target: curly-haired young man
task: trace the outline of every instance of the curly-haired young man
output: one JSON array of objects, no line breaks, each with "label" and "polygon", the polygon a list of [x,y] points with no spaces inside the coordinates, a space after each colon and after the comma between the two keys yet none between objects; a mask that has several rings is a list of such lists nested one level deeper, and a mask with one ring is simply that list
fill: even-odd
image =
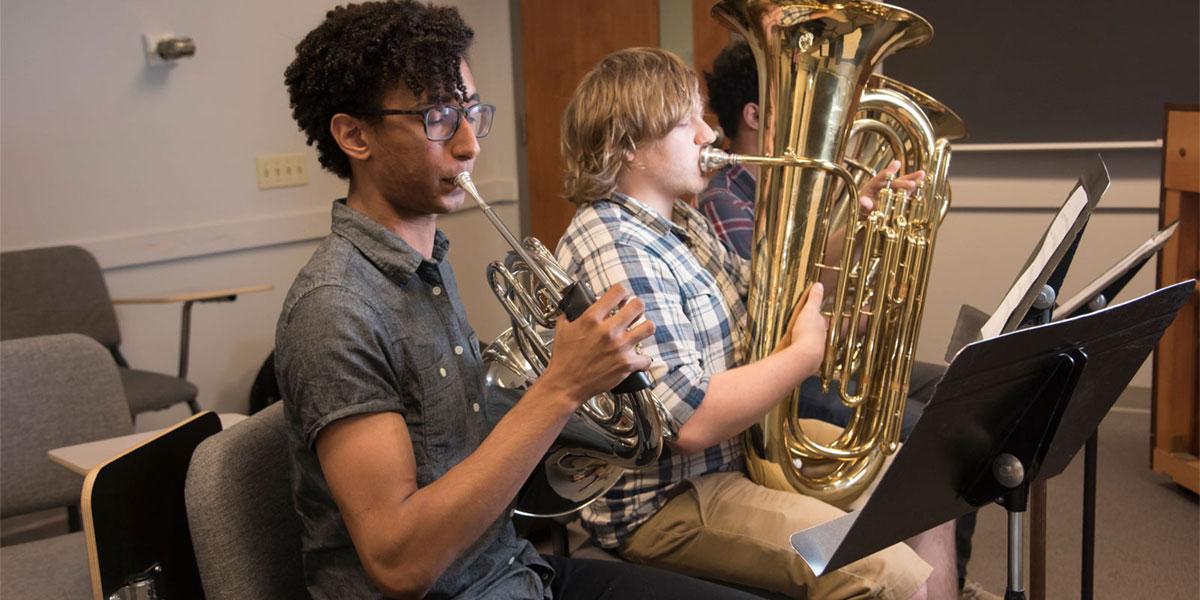
[{"label": "curly-haired young man", "polygon": [[562,118],[562,146],[566,170],[566,196],[579,206],[556,250],[559,261],[569,272],[598,289],[623,284],[645,303],[646,317],[656,324],[654,335],[643,344],[656,382],[654,393],[680,424],[676,440],[655,465],[628,472],[603,498],[584,509],[582,519],[599,544],[633,561],[799,597],[818,599],[881,597],[895,599],[949,596],[946,586],[925,585],[932,570],[925,557],[942,567],[948,534],[944,527],[917,543],[918,552],[900,543],[836,571],[815,577],[790,547],[789,534],[844,514],[841,510],[813,498],[758,485],[743,475],[744,459],[739,435],[814,371],[822,358],[826,324],[819,311],[822,284],[814,284],[806,302],[795,312],[786,337],[772,354],[754,362],[745,361],[747,263],[719,243],[708,220],[679,198],[702,191],[706,183],[699,167],[699,152],[716,137],[704,121],[696,74],[674,54],[657,48],[633,48],[610,54],[583,77]]},{"label": "curly-haired young man", "polygon": [[288,294],[277,327],[277,372],[289,427],[295,509],[301,522],[305,581],[313,599],[399,597],[477,598],[622,597],[734,597],[737,592],[677,575],[629,565],[539,556],[530,544],[515,535],[508,508],[522,484],[575,409],[583,401],[649,364],[634,347],[654,330],[650,323],[635,324],[642,314],[642,303],[621,289],[609,291],[575,322],[559,324],[553,356],[545,373],[494,427],[488,426],[482,362],[476,337],[466,320],[447,255],[449,242],[436,226],[437,216],[458,209],[465,196],[451,181],[458,173],[472,169],[495,109],[481,102],[464,55],[474,34],[454,9],[408,1],[353,4],[335,9],[299,44],[285,77],[295,117],[326,168],[349,181],[348,195],[332,205],[332,230],[300,272]]}]

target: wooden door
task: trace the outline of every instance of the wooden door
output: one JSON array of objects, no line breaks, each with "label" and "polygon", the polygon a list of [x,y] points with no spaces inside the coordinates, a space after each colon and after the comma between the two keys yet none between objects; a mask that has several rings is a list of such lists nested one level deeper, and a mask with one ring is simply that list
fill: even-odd
[{"label": "wooden door", "polygon": [[711,17],[711,9],[715,0],[692,0],[692,7],[693,53],[694,67],[700,76],[701,91],[706,95],[707,89],[703,76],[705,72],[711,71],[715,58],[731,40],[731,31]]},{"label": "wooden door", "polygon": [[659,42],[659,0],[607,0],[600,2],[577,0],[522,0],[519,6],[524,88],[524,123],[527,151],[531,232],[553,250],[576,209],[562,195],[563,170],[560,149],[560,118],[577,84],[586,71],[611,52],[632,46],[657,46]]}]

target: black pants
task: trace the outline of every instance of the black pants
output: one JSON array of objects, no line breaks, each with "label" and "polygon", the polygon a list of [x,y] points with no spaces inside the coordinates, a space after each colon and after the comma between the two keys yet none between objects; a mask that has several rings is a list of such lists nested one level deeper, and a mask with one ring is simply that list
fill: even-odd
[{"label": "black pants", "polygon": [[757,596],[705,581],[645,566],[613,561],[578,559],[543,555],[544,559],[556,570],[550,585],[554,598],[568,600],[678,599],[683,600],[732,599],[743,600],[757,600]]}]

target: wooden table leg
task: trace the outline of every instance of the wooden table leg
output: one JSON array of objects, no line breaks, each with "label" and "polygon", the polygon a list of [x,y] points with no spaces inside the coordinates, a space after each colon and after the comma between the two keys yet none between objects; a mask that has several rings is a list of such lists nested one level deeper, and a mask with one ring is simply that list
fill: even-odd
[{"label": "wooden table leg", "polygon": [[1045,479],[1036,482],[1031,486],[1029,507],[1030,519],[1030,544],[1029,581],[1028,596],[1029,600],[1046,600],[1046,557],[1047,521],[1046,514],[1047,492]]}]

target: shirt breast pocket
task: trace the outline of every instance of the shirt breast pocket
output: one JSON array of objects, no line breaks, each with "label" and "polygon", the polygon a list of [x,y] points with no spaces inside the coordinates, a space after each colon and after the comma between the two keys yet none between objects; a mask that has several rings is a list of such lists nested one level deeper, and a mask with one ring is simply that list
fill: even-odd
[{"label": "shirt breast pocket", "polygon": [[720,306],[720,297],[713,281],[700,277],[693,281],[681,284],[680,292],[685,311],[693,326],[699,328],[708,328],[719,318],[718,313]]},{"label": "shirt breast pocket", "polygon": [[697,358],[700,369],[705,369],[714,349],[723,347],[730,334],[729,327],[728,310],[725,306],[714,281],[710,278],[698,277],[690,283],[681,285],[682,300],[687,319],[692,331],[694,347],[698,354]]},{"label": "shirt breast pocket", "polygon": [[455,370],[447,352],[433,342],[409,338],[405,344],[408,363],[403,392],[410,401],[410,406],[419,412],[420,436],[427,452],[434,456],[443,456],[450,450],[454,437],[455,412],[459,407],[456,392],[459,388],[454,374]]}]

